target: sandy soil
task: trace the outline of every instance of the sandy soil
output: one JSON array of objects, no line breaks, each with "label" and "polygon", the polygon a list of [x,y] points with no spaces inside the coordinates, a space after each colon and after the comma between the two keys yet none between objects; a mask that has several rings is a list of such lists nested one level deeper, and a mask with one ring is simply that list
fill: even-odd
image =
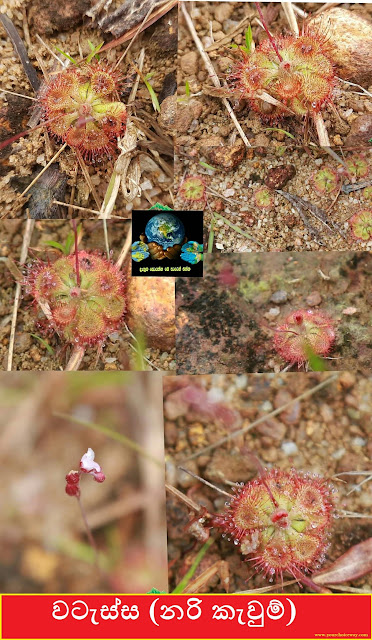
[{"label": "sandy soil", "polygon": [[[371,397],[371,381],[365,376],[348,373],[341,373],[338,379],[309,397],[294,402],[291,407],[257,426],[245,434],[234,438],[191,460],[187,460],[189,456],[209,445],[216,445],[221,438],[231,435],[234,430],[245,427],[325,380],[331,374],[323,373],[273,375],[213,375],[166,378],[164,389],[165,437],[168,459],[168,481],[212,513],[222,511],[226,498],[189,475],[177,469],[178,464],[229,492],[232,483],[249,481],[258,474],[256,465],[241,452],[244,446],[260,459],[266,468],[277,467],[284,470],[312,471],[331,479],[336,489],[335,502],[337,510],[350,510],[370,517],[372,504],[372,485],[368,483],[347,495],[365,476],[341,476],[344,482],[332,477],[337,473],[370,469],[371,449],[371,433],[369,421]],[[171,496],[168,501],[168,553],[170,590],[178,583],[190,567],[201,544],[195,540],[185,528],[189,520],[188,508]],[[222,559],[228,563],[230,579],[229,592],[255,589],[269,585],[262,574],[256,574],[234,546],[212,530],[216,540],[198,567],[194,579],[216,562]],[[371,522],[366,518],[340,518],[334,520],[330,533],[330,545],[324,567],[328,565],[353,545],[372,536]],[[207,390],[206,402],[192,406],[182,399],[182,389],[195,390]],[[352,587],[367,591],[371,589],[370,576],[342,585],[347,590]],[[222,592],[224,588],[216,574],[200,591]],[[284,588],[288,592],[303,591],[296,584]]]},{"label": "sandy soil", "polygon": [[332,320],[336,335],[334,347],[323,364],[326,369],[372,371],[370,294],[368,282],[371,277],[371,254],[366,252],[307,252],[302,254],[277,253],[233,254],[223,261],[216,255],[207,256],[204,266],[204,278],[191,286],[187,279],[179,278],[176,284],[177,330],[177,372],[182,373],[235,373],[273,371],[278,373],[287,365],[274,349],[275,328],[282,324],[289,313],[298,309],[318,309],[326,313]]},{"label": "sandy soil", "polygon": [[[363,209],[371,209],[370,195],[365,186],[372,183],[372,152],[366,152],[361,155],[368,164],[369,172],[366,177],[353,180],[343,171],[343,165],[323,151],[317,150],[292,149],[275,142],[270,147],[248,150],[243,160],[234,170],[226,171],[217,165],[213,170],[202,167],[199,162],[206,162],[212,166],[214,161],[201,153],[193,157],[178,157],[177,168],[177,189],[187,175],[201,175],[206,185],[206,204],[204,212],[205,246],[208,242],[213,224],[213,252],[286,251],[372,249],[372,240],[362,241],[355,238],[351,231],[349,221],[353,214]],[[280,187],[285,193],[303,200],[299,205],[305,220],[296,206],[275,189],[267,189],[265,183],[272,169],[280,167],[283,172],[293,171],[293,177],[284,185]],[[335,192],[327,194],[317,192],[313,181],[316,173],[330,167],[340,178]],[[259,208],[255,200],[255,193],[264,188],[270,193],[271,202],[268,208]],[[306,208],[307,203],[314,205],[326,216],[327,226]],[[177,208],[182,209],[191,206],[178,195],[176,202]],[[340,160],[354,158],[361,154],[340,154]],[[228,221],[240,229],[235,230],[228,226]],[[347,193],[350,188],[361,187]],[[227,222],[216,216],[223,216]]]}]

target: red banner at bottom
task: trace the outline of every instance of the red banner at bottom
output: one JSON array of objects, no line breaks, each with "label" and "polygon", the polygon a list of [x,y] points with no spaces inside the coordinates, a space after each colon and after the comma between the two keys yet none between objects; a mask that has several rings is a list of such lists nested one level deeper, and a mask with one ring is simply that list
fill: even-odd
[{"label": "red banner at bottom", "polygon": [[2,639],[91,639],[99,638],[141,639],[172,638],[184,639],[293,638],[302,639],[325,638],[371,638],[371,595],[366,595],[159,595],[101,595],[97,596],[29,595],[2,595]]}]

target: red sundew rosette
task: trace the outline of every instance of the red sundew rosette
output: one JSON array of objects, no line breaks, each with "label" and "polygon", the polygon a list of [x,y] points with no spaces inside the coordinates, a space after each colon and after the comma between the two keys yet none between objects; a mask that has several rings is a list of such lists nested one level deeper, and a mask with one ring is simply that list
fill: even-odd
[{"label": "red sundew rosette", "polygon": [[104,157],[110,156],[115,152],[117,145],[117,138],[122,136],[125,131],[127,116],[126,108],[124,104],[118,101],[119,85],[119,74],[99,62],[94,62],[80,66],[67,69],[56,76],[43,89],[40,99],[43,109],[45,124],[50,134],[80,152],[84,159],[90,163],[101,162]]},{"label": "red sundew rosette", "polygon": [[222,535],[236,544],[248,561],[252,561],[256,570],[264,572],[265,576],[282,576],[286,572],[298,577],[300,572],[310,573],[319,568],[324,560],[324,555],[327,548],[334,507],[331,497],[332,490],[325,479],[317,475],[273,469],[252,481],[238,486],[234,495],[225,511],[212,517],[212,525],[223,531]]},{"label": "red sundew rosette", "polygon": [[335,340],[335,333],[332,319],[326,314],[317,310],[307,309],[299,309],[289,314],[282,325],[278,326],[275,331],[274,346],[277,351],[288,363],[302,365],[309,360],[309,352],[319,356],[325,356],[330,352]]},{"label": "red sundew rosette", "polygon": [[[304,116],[309,113],[318,113],[327,102],[331,102],[335,81],[334,68],[327,49],[324,38],[318,34],[307,31],[302,35],[296,38],[292,36],[280,36],[274,38],[279,57],[269,39],[265,40],[250,53],[241,50],[241,58],[234,64],[228,77],[228,82],[232,90],[238,92],[242,99],[247,99],[252,109],[258,113],[263,120],[274,121],[285,115],[295,114],[300,116]],[[273,105],[257,97],[258,91],[264,91],[282,104]]]},{"label": "red sundew rosette", "polygon": [[58,334],[68,342],[85,346],[102,343],[112,331],[116,330],[121,324],[126,310],[124,280],[122,272],[111,262],[98,254],[85,251],[78,251],[80,285],[77,281],[76,266],[76,255],[72,255],[59,258],[52,264],[47,264],[37,261],[29,270],[24,282],[26,288],[34,297],[36,302],[48,305],[51,319],[51,324]]}]

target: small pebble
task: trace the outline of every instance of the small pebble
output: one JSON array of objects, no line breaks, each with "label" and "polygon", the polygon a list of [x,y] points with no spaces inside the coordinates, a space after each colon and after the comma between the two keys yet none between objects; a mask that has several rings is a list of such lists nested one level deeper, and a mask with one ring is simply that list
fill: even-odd
[{"label": "small pebble", "polygon": [[276,304],[284,304],[288,299],[288,295],[286,291],[282,290],[278,290],[271,295],[270,301]]},{"label": "small pebble", "polygon": [[289,456],[295,454],[299,451],[298,450],[296,443],[291,441],[287,441],[282,443],[281,448],[285,455]]}]

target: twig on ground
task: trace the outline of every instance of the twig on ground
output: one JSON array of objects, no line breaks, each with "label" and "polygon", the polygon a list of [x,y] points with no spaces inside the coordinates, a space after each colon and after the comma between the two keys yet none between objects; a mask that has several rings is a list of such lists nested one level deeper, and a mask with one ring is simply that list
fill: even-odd
[{"label": "twig on ground", "polygon": [[292,2],[283,2],[285,1],[281,2],[286,18],[289,24],[290,28],[292,32],[295,36],[299,36],[299,30],[297,21]]},{"label": "twig on ground", "polygon": [[85,348],[82,346],[75,346],[73,350],[69,360],[66,366],[65,371],[77,371],[79,368],[85,353]]},{"label": "twig on ground", "polygon": [[64,143],[62,147],[59,150],[47,164],[27,187],[18,197],[19,198],[23,197],[40,178],[49,167],[57,158],[63,152],[67,145],[67,143]]},{"label": "twig on ground", "polygon": [[[21,293],[21,282],[17,282],[16,285],[13,308],[11,325],[11,329],[9,341],[9,345],[7,367],[7,371],[12,371],[12,362],[13,358],[14,344],[18,310]],[[28,251],[35,222],[34,220],[28,219],[25,225],[25,229],[22,246],[20,260],[20,265],[24,265],[27,259]]]}]

